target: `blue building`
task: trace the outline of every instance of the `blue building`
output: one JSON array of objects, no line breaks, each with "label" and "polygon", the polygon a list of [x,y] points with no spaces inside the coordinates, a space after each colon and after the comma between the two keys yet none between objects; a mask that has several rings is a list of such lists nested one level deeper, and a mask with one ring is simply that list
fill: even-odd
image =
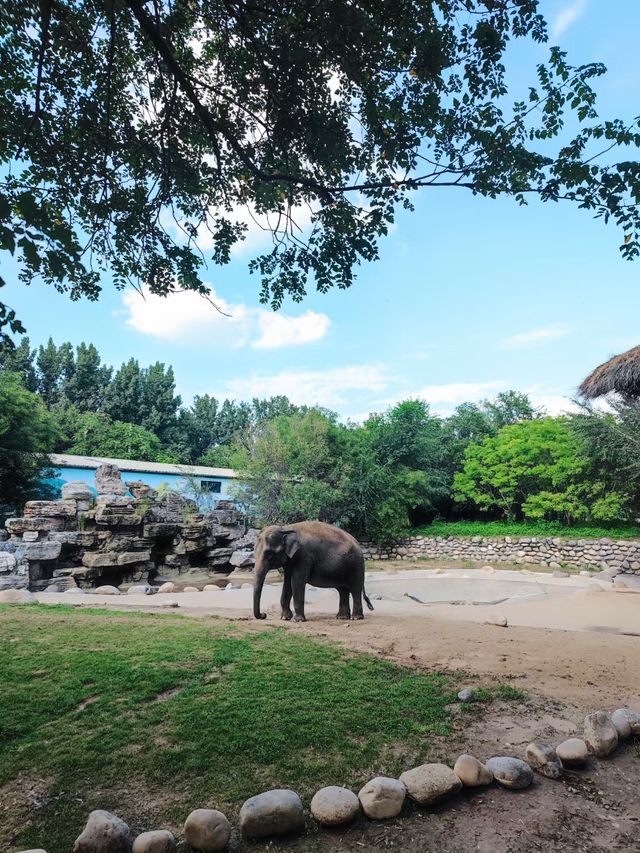
[{"label": "blue building", "polygon": [[95,493],[95,471],[101,463],[109,463],[117,465],[121,472],[123,482],[132,481],[141,481],[156,490],[166,488],[196,500],[203,509],[206,505],[213,506],[217,500],[233,500],[234,496],[231,487],[237,478],[237,473],[231,469],[149,462],[101,457],[60,454],[50,454],[51,466],[55,475],[46,482],[58,491],[65,483],[79,481],[87,483]]}]

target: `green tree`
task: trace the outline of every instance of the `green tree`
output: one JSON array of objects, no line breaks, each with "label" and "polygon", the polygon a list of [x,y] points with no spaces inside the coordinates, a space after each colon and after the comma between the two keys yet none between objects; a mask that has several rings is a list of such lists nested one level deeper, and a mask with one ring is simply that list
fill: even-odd
[{"label": "green tree", "polygon": [[0,347],[0,371],[12,372],[20,375],[25,386],[28,390],[33,392],[37,390],[37,381],[34,362],[35,356],[35,351],[31,350],[30,339],[25,336],[20,341],[14,348],[5,347],[4,349]]},{"label": "green tree", "polygon": [[66,342],[58,347],[50,336],[46,346],[41,345],[38,349],[36,359],[37,391],[49,408],[60,401],[63,395],[65,385],[73,374],[74,366],[74,358],[73,349],[70,343]]},{"label": "green tree", "polygon": [[140,424],[143,416],[144,383],[142,371],[137,360],[132,357],[128,362],[122,364],[105,390],[103,405],[103,411],[113,419],[135,424]]},{"label": "green tree", "polygon": [[293,522],[311,518],[332,522],[338,519],[339,493],[338,489],[339,473],[336,463],[334,425],[321,413],[311,410],[303,414],[283,415],[264,422],[263,427],[255,436],[251,448],[238,457],[242,477],[241,498],[262,523]]},{"label": "green tree", "polygon": [[82,342],[76,349],[73,369],[63,386],[62,393],[68,402],[80,411],[99,411],[103,405],[104,395],[111,378],[112,368],[101,364],[101,358],[95,346]]},{"label": "green tree", "polygon": [[[599,62],[573,67],[557,46],[535,70],[531,86],[510,92],[506,50],[513,40],[547,41],[547,31],[536,0],[374,0],[361,4],[291,0],[285,7],[207,0],[179,4],[130,0],[120,3],[43,3],[32,0],[6,0],[0,6],[0,166],[0,247],[16,256],[25,282],[37,275],[74,298],[99,296],[102,272],[109,270],[117,287],[136,281],[163,295],[177,287],[205,292],[198,238],[206,232],[214,263],[226,263],[247,230],[231,212],[238,207],[273,216],[274,247],[250,263],[261,279],[261,297],[278,307],[287,293],[299,300],[311,280],[319,291],[352,285],[357,264],[377,257],[379,239],[387,234],[399,207],[412,208],[412,196],[419,188],[446,187],[490,197],[509,195],[523,205],[532,196],[551,202],[566,200],[621,226],[625,258],[638,256],[640,168],[628,154],[616,162],[620,149],[640,145],[636,120],[599,121],[591,81],[606,71]],[[300,234],[294,224],[299,210],[312,208],[310,231]],[[17,322],[8,308],[0,317],[4,328]]]},{"label": "green tree", "polygon": [[12,511],[19,511],[25,501],[38,495],[40,488],[40,481],[49,463],[47,455],[53,448],[56,437],[55,423],[38,396],[25,388],[20,374],[0,371],[0,503]]},{"label": "green tree", "polygon": [[172,366],[165,368],[164,364],[157,362],[142,371],[141,409],[137,419],[133,422],[138,423],[157,435],[161,442],[168,443],[174,434],[177,422],[177,415],[181,402],[181,397],[175,394],[175,378]]},{"label": "green tree", "polygon": [[[401,517],[409,517],[413,523],[433,516],[447,493],[445,472],[443,464],[442,423],[438,417],[431,415],[427,404],[420,400],[408,400],[398,404],[382,415],[371,416],[364,425],[377,464],[388,469],[386,488],[385,500],[394,502],[394,512],[398,512]],[[396,505],[398,500],[405,509],[402,513]]]},{"label": "green tree", "polygon": [[188,463],[199,461],[203,464],[212,464],[203,460],[208,451],[214,448],[217,437],[218,402],[216,398],[206,394],[195,396],[192,405],[188,408],[181,408],[177,416],[177,426],[172,444],[173,450],[181,461]]},{"label": "green tree", "polygon": [[589,463],[567,419],[546,417],[504,426],[495,436],[486,437],[480,445],[470,445],[465,452],[463,470],[454,477],[455,500],[470,501],[483,511],[497,513],[508,519],[559,519],[569,523],[579,520],[611,521],[625,517],[625,495],[607,492],[605,483],[589,478]]},{"label": "green tree", "polygon": [[135,424],[113,420],[107,415],[103,413],[86,412],[78,415],[72,427],[72,442],[64,451],[76,455],[101,456],[126,459],[135,459],[153,462],[165,461],[170,462],[175,461],[163,448],[157,436],[140,426]]},{"label": "green tree", "polygon": [[577,438],[589,463],[589,476],[594,480],[600,481],[606,484],[607,492],[628,495],[628,505],[634,514],[640,510],[640,401],[609,400],[609,412],[601,412],[584,407],[580,413],[570,416],[569,423]]},{"label": "green tree", "polygon": [[534,407],[527,395],[513,390],[499,393],[495,400],[485,400],[482,407],[496,430],[504,426],[540,416],[540,411]]}]

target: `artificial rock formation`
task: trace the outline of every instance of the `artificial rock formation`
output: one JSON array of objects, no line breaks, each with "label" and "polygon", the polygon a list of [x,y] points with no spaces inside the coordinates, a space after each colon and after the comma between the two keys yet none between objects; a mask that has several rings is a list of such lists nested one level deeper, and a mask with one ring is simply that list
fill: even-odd
[{"label": "artificial rock formation", "polygon": [[69,483],[62,487],[62,499],[50,501],[29,501],[22,517],[8,519],[0,538],[0,589],[14,588],[40,591],[54,585],[59,591],[71,588],[93,589],[105,585],[118,587],[138,584],[174,582],[180,585],[209,582],[216,577],[223,578],[237,568],[250,569],[253,565],[253,548],[258,532],[246,528],[233,502],[218,500],[215,509],[204,514],[199,512],[194,502],[172,492],[161,495],[141,482],[123,483],[116,465],[101,465],[96,472],[96,497],[85,483]]}]

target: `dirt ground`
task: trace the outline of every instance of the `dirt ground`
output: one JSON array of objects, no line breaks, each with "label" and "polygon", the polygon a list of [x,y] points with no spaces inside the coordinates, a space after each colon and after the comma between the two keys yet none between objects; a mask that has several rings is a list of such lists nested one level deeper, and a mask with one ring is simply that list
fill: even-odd
[{"label": "dirt ground", "polygon": [[[596,591],[576,591],[575,595],[514,604],[509,612],[509,628],[484,622],[496,608],[446,605],[385,607],[383,601],[361,622],[337,622],[324,601],[307,612],[308,622],[299,624],[280,622],[275,603],[268,610],[269,618],[261,623],[251,619],[247,610],[239,612],[189,607],[186,596],[179,612],[208,619],[213,612],[250,631],[282,627],[425,670],[463,673],[467,686],[511,685],[525,691],[526,699],[455,707],[456,730],[452,739],[434,742],[422,761],[441,761],[452,765],[459,754],[468,751],[483,760],[503,754],[523,757],[526,745],[535,738],[556,744],[573,735],[581,735],[584,717],[589,711],[627,706],[640,712],[640,596]],[[533,788],[517,793],[493,786],[474,793],[467,790],[438,809],[421,809],[408,802],[400,818],[380,824],[361,820],[341,832],[321,830],[310,819],[304,836],[266,844],[247,844],[234,835],[230,848],[235,851],[311,852],[372,851],[515,853],[555,850],[588,853],[604,851],[640,851],[640,740],[623,743],[611,759],[593,759],[587,769],[566,773],[559,782],[537,776]],[[543,627],[545,608],[551,625],[567,623],[572,630]],[[122,600],[109,606],[136,606]]]},{"label": "dirt ground", "polygon": [[[370,616],[360,623],[341,623],[317,617],[301,625],[287,624],[288,629],[331,640],[402,663],[431,670],[465,671],[470,684],[510,684],[527,692],[526,700],[477,706],[459,715],[455,738],[435,744],[424,760],[452,763],[461,752],[469,752],[484,760],[498,754],[522,756],[528,742],[538,738],[554,744],[581,732],[584,715],[594,709],[628,706],[640,711],[640,639],[599,632],[552,631],[535,628],[509,628],[421,617]],[[592,759],[588,769],[567,772],[560,782],[537,776],[533,788],[518,793],[494,787],[473,793],[466,791],[437,810],[423,810],[408,803],[399,819],[379,824],[362,820],[345,832],[326,831],[310,825],[304,838],[267,846],[236,843],[233,849],[283,851],[409,851],[501,853],[530,853],[552,849],[580,853],[607,851],[640,851],[640,742],[627,742],[609,759]]]}]

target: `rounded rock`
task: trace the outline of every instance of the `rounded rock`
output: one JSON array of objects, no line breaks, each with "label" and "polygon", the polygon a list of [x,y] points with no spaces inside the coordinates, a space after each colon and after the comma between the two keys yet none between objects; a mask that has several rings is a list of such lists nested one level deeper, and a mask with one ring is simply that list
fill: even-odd
[{"label": "rounded rock", "polygon": [[376,820],[396,817],[401,812],[406,795],[406,788],[403,782],[389,777],[375,777],[363,786],[358,795],[361,806],[366,817]]},{"label": "rounded rock", "polygon": [[72,587],[65,590],[65,594],[86,594],[84,589],[81,588],[76,586],[77,587]]},{"label": "rounded rock", "polygon": [[519,759],[506,756],[500,756],[489,759],[486,763],[487,768],[492,772],[496,781],[504,787],[518,790],[529,787],[533,781],[533,772],[530,766],[525,762]]},{"label": "rounded rock", "polygon": [[212,809],[196,809],[190,813],[185,822],[184,827],[185,839],[190,846],[204,853],[214,853],[223,849],[227,846],[231,833],[231,826],[225,815],[219,811]]},{"label": "rounded rock", "polygon": [[15,604],[25,604],[36,603],[37,600],[33,594],[27,590],[10,588],[0,591],[0,603]]},{"label": "rounded rock", "polygon": [[476,787],[490,785],[493,780],[493,774],[485,765],[472,755],[466,754],[462,754],[457,760],[453,768],[454,772],[465,786],[470,787]]},{"label": "rounded rock", "polygon": [[94,594],[105,595],[121,595],[120,591],[117,587],[110,585],[105,585],[94,588],[92,591]]},{"label": "rounded rock", "polygon": [[563,769],[562,764],[554,748],[548,744],[533,742],[527,746],[525,753],[526,760],[533,769],[548,778],[559,779],[562,775]]},{"label": "rounded rock", "polygon": [[167,830],[155,830],[142,833],[136,837],[133,844],[132,853],[174,853],[176,846],[175,839],[172,833]]},{"label": "rounded rock", "polygon": [[84,829],[80,836],[76,839],[73,849],[73,853],[132,853],[132,837],[128,825],[118,817],[104,810],[95,810],[90,813]]},{"label": "rounded rock", "polygon": [[206,592],[212,592],[221,591],[221,587],[215,584],[208,584],[204,586],[203,591]]},{"label": "rounded rock", "polygon": [[175,592],[175,584],[172,582],[165,582],[158,588],[157,592],[165,594],[166,593],[171,593]]},{"label": "rounded rock", "polygon": [[351,821],[360,813],[360,802],[355,793],[346,788],[338,786],[328,786],[319,790],[311,800],[310,808],[312,816],[322,825],[333,826],[347,823]]},{"label": "rounded rock", "polygon": [[564,766],[582,767],[588,762],[588,749],[584,740],[579,738],[569,738],[561,743],[556,749],[556,753]]},{"label": "rounded rock", "polygon": [[627,708],[621,708],[613,712],[611,716],[612,721],[617,731],[620,739],[626,739],[632,735],[640,735],[640,714]]},{"label": "rounded rock", "polygon": [[289,834],[301,830],[304,826],[304,812],[302,802],[298,794],[291,790],[285,789],[275,789],[257,795],[248,799],[241,808],[239,817],[240,829],[244,836],[250,838],[260,838],[275,835]]},{"label": "rounded rock", "polygon": [[405,772],[400,776],[400,780],[405,786],[410,797],[421,805],[430,805],[448,796],[458,793],[463,786],[461,781],[451,768],[446,765],[437,763],[433,764],[427,763]]},{"label": "rounded rock", "polygon": [[127,595],[132,595],[136,594],[143,595],[149,595],[153,594],[154,590],[152,586],[146,585],[135,585],[130,587],[127,591]]},{"label": "rounded rock", "polygon": [[457,695],[458,700],[462,702],[471,702],[475,700],[475,695],[474,691],[470,688],[463,688]]},{"label": "rounded rock", "polygon": [[590,752],[599,757],[604,757],[612,753],[616,748],[618,744],[618,732],[609,714],[603,711],[598,711],[586,716],[584,723],[584,739]]},{"label": "rounded rock", "polygon": [[190,592],[188,593],[197,592],[201,591],[196,587],[192,586],[185,586],[183,590],[185,592]]}]

